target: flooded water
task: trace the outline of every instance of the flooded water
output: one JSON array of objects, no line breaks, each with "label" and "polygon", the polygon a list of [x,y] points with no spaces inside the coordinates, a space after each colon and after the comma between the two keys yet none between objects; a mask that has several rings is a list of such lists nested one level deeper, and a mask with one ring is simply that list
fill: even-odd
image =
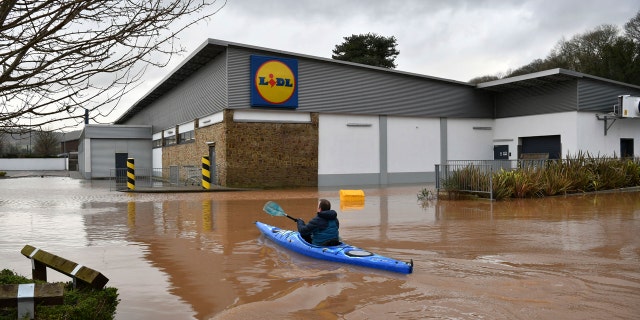
[{"label": "flooded water", "polygon": [[[205,193],[130,194],[110,191],[107,181],[88,181],[57,177],[0,179],[0,269],[7,268],[27,276],[31,275],[31,263],[19,253],[24,245],[29,244],[98,270],[110,279],[107,285],[118,288],[121,300],[117,313],[118,319],[559,319],[637,319],[640,314],[640,192],[622,192],[503,202],[434,200],[420,205],[415,194],[424,186],[363,188],[367,198],[363,208],[340,206],[338,189],[307,189]],[[348,243],[397,259],[415,261],[414,274],[405,275],[315,260],[288,251],[263,238],[253,223],[258,220],[287,229],[295,228],[295,223],[283,217],[272,217],[261,211],[267,200],[277,201],[289,215],[309,220],[315,213],[318,198],[328,198],[339,213],[342,239]],[[69,281],[66,276],[48,269],[49,281]]]}]

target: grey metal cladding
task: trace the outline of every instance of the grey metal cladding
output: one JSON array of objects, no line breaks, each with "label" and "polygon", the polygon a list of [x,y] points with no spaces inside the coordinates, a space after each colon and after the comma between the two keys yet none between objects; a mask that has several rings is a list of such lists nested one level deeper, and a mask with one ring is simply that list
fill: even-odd
[{"label": "grey metal cladding", "polygon": [[97,178],[100,177],[110,177],[110,168],[115,168],[115,142],[112,140],[106,140],[99,139],[91,141],[91,158],[92,176]]},{"label": "grey metal cladding", "polygon": [[518,89],[497,93],[495,95],[495,100],[496,118],[500,118],[521,116],[572,111],[577,111],[577,80],[570,80],[557,83]]},{"label": "grey metal cladding", "polygon": [[347,65],[342,65],[321,61],[302,60],[299,67],[300,110],[317,111],[335,113],[351,113],[431,117],[493,117],[490,95],[480,92],[473,87],[413,76]]},{"label": "grey metal cladding", "polygon": [[620,95],[627,95],[640,96],[640,89],[631,88],[631,87],[608,82],[585,78],[579,80],[578,85],[578,91],[579,103],[578,110],[583,111],[608,112],[613,112],[613,106],[618,103],[617,98]]},{"label": "grey metal cladding", "polygon": [[257,52],[249,52],[243,49],[230,46],[227,50],[228,78],[228,109],[241,109],[250,107],[250,60],[249,56]]},{"label": "grey metal cladding", "polygon": [[[490,93],[478,90],[473,86],[438,80],[431,78],[410,75],[371,68],[298,57],[298,74],[299,104],[298,111],[308,112],[391,115],[430,117],[493,118],[493,101]],[[229,47],[229,108],[248,108],[250,104],[250,68],[249,63],[251,54],[260,54],[272,56],[280,56],[271,52],[258,52],[243,48]]]},{"label": "grey metal cladding", "polygon": [[227,104],[227,77],[226,58],[224,54],[220,54],[184,81],[160,97],[149,106],[143,109],[125,123],[128,124],[153,124],[153,132],[157,132],[174,126],[178,124],[187,122],[223,110]]},{"label": "grey metal cladding", "polygon": [[151,139],[152,135],[151,126],[146,125],[136,126],[118,126],[118,127],[99,125],[87,125],[83,131],[84,135],[82,138],[103,139]]},{"label": "grey metal cladding", "polygon": [[150,152],[144,152],[151,149],[151,140],[146,140],[130,139],[126,140],[122,139],[91,139],[91,150],[92,178],[102,178],[110,176],[110,169],[115,168],[115,153],[127,153],[128,157],[135,158],[136,167],[141,168],[150,168],[152,161]]}]

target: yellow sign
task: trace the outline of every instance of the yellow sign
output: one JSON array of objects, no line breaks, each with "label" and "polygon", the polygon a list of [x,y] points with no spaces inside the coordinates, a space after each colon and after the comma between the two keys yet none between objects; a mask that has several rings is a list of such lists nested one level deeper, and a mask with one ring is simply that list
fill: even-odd
[{"label": "yellow sign", "polygon": [[258,68],[256,76],[256,87],[261,97],[268,102],[275,104],[279,104],[288,100],[293,95],[295,87],[295,79],[293,73],[287,65],[279,61],[272,60],[265,63]]},{"label": "yellow sign", "polygon": [[296,108],[298,103],[297,98],[297,60],[281,58],[258,56],[251,56],[251,65],[252,77],[251,106],[267,106]]}]

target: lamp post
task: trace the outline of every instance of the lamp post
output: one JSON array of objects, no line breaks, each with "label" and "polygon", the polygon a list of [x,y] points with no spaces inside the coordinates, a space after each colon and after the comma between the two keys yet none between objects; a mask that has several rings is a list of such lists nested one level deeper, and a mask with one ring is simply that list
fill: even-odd
[{"label": "lamp post", "polygon": [[69,169],[68,168],[69,157],[66,153],[66,132],[63,131],[63,142],[62,140],[63,146],[63,152],[65,159],[65,171]]}]

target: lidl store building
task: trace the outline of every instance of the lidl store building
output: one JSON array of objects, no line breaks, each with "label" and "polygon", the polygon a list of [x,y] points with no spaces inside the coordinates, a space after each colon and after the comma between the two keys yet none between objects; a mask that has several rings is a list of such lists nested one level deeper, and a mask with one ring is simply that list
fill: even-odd
[{"label": "lidl store building", "polygon": [[603,156],[637,156],[640,149],[640,93],[640,87],[562,69],[556,69],[474,85],[450,80],[223,41],[209,39],[153,89],[131,107],[112,125],[86,125],[81,138],[79,165],[81,173],[87,178],[106,178],[112,168],[122,167],[123,159],[134,158],[136,168],[160,168],[200,165],[202,156],[210,156],[213,184],[232,187],[381,185],[434,182],[436,165],[455,160],[519,159],[527,154],[547,154],[550,159],[557,159],[580,152]]}]

